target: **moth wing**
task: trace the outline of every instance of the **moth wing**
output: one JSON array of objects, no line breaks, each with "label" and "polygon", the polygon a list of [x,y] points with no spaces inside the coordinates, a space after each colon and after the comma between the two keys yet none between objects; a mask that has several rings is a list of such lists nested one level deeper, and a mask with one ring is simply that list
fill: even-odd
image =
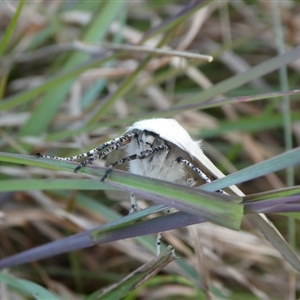
[{"label": "moth wing", "polygon": [[[192,162],[203,172],[213,181],[214,180],[225,177],[225,176],[213,163],[204,153],[200,147],[198,143],[195,142],[192,153],[193,157]],[[244,194],[237,186],[233,185],[225,189],[226,192],[230,194],[234,193],[235,194],[243,198]]]},{"label": "moth wing", "polygon": [[177,158],[181,157],[188,161],[192,164],[197,167],[204,173],[212,180],[214,179],[208,176],[208,170],[201,165],[201,167],[199,164],[197,160],[192,158],[187,152],[176,145],[170,142],[167,143],[171,146],[168,154],[166,158],[166,160],[172,168],[172,166],[179,169],[173,169],[173,172],[176,172],[180,174],[180,178],[177,182],[182,184],[186,184],[192,187],[197,187],[202,185],[206,183],[207,182],[203,179],[193,170],[190,167],[183,163],[179,165],[177,161],[176,162]]}]

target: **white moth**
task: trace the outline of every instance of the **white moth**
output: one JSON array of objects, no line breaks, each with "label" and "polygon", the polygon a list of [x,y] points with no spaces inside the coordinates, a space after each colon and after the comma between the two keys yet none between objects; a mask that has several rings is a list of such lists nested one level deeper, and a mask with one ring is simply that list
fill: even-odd
[{"label": "white moth", "polygon": [[[42,157],[70,161],[84,159],[74,170],[76,172],[82,167],[98,159],[102,158],[121,147],[125,147],[127,156],[111,164],[107,170],[101,181],[104,181],[113,167],[124,163],[129,162],[129,172],[136,174],[164,180],[176,183],[188,185],[192,187],[196,187],[215,179],[225,176],[206,156],[200,147],[202,143],[194,141],[183,127],[175,119],[168,119],[158,118],[139,121],[130,126],[123,135],[105,143],[85,153],[70,157],[45,156],[38,153],[37,156]],[[131,208],[130,213],[137,210],[135,196],[131,194]],[[157,239],[157,251],[159,254],[160,238],[160,233]],[[238,190],[235,186],[230,187],[233,191]],[[224,193],[221,189],[217,191]]]}]

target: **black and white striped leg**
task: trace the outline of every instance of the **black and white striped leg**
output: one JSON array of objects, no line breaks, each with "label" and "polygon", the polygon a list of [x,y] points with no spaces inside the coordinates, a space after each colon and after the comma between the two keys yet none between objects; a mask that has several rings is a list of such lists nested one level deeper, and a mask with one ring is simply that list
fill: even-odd
[{"label": "black and white striped leg", "polygon": [[101,180],[103,183],[105,179],[106,179],[112,168],[118,165],[120,165],[130,161],[140,159],[144,159],[149,157],[159,152],[170,149],[169,148],[169,147],[165,145],[161,145],[150,150],[146,150],[141,152],[138,154],[134,154],[123,158],[109,165],[109,166]]},{"label": "black and white striped leg", "polygon": [[136,195],[133,193],[131,193],[130,196],[131,207],[129,213],[130,214],[137,211]]},{"label": "black and white striped leg", "polygon": [[[136,212],[137,210],[136,195],[132,193],[130,195],[131,207],[129,213],[130,214]],[[162,232],[160,232],[157,234],[156,241],[156,256],[159,256],[160,254],[160,248],[161,244]],[[167,211],[168,215],[170,213],[170,209],[168,209]]]},{"label": "black and white striped leg", "polygon": [[[83,167],[90,163],[91,163],[95,160],[100,159],[104,157],[113,151],[129,143],[132,139],[132,138],[137,136],[137,134],[133,132],[127,134],[114,139],[103,144],[85,153],[80,154],[75,156],[67,157],[48,156],[38,153],[36,154],[38,157],[54,159],[60,160],[67,161],[79,160],[83,158],[87,158],[87,159],[78,165],[74,170],[74,173],[78,171]],[[103,151],[101,150],[106,149]]]},{"label": "black and white striped leg", "polygon": [[[132,193],[130,194],[131,206],[129,213],[130,214],[136,212],[138,207],[137,206],[136,199],[136,195]],[[156,255],[158,256],[160,255],[160,251],[161,241],[162,234],[160,231],[157,235],[156,240]],[[170,211],[168,208],[167,213],[170,213]]]},{"label": "black and white striped leg", "polygon": [[[160,248],[161,244],[162,232],[160,232],[157,234],[156,241],[156,255],[159,256],[160,254]],[[170,214],[172,212],[172,208],[170,206],[165,212],[166,214]]]},{"label": "black and white striped leg", "polygon": [[[179,163],[184,164],[190,168],[198,174],[206,183],[210,183],[211,181],[211,179],[207,177],[208,176],[204,173],[197,167],[187,160],[182,157],[179,157],[175,160]],[[218,190],[216,192],[223,193],[227,194],[222,190]]]},{"label": "black and white striped leg", "polygon": [[160,255],[160,251],[161,241],[162,234],[160,231],[157,235],[156,240],[156,255],[158,256]]},{"label": "black and white striped leg", "polygon": [[106,145],[106,149],[99,153],[92,156],[91,157],[80,164],[75,168],[74,172],[78,172],[79,170],[80,169],[85,166],[89,163],[91,163],[96,160],[101,159],[106,156],[110,153],[120,148],[121,147],[126,145],[131,142],[133,136],[134,138],[136,135],[135,133],[131,133],[118,138],[106,143],[105,144],[115,141],[115,143],[110,145]]},{"label": "black and white striped leg", "polygon": [[[142,151],[141,153],[132,155],[127,157],[125,157],[116,162],[111,164],[108,168],[105,174],[101,180],[103,182],[105,180],[112,168],[116,166],[132,160],[140,159],[144,159],[149,157],[161,151],[168,150],[169,150],[169,147],[165,145],[162,145],[149,150]],[[133,193],[130,197],[131,201],[131,208],[129,213],[133,213],[137,210],[137,206],[135,196]],[[161,236],[161,232],[157,234],[156,243],[156,251],[157,257],[160,253]]]}]

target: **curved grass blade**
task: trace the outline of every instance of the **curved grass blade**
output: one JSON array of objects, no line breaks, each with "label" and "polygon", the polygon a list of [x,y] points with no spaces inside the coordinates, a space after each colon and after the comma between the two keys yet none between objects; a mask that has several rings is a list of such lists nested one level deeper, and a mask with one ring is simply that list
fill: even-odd
[{"label": "curved grass blade", "polygon": [[1,272],[0,273],[0,282],[2,282],[14,289],[21,292],[22,296],[25,293],[31,296],[36,299],[44,299],[59,300],[59,298],[45,289],[45,288],[39,285],[28,280],[21,279],[17,279],[10,276]]},{"label": "curved grass blade", "polygon": [[35,283],[28,280],[23,279],[19,279],[18,281],[22,286],[25,291],[26,291],[36,299],[39,300],[43,299],[60,300],[60,298],[59,298],[52,293],[51,293],[43,287]]}]

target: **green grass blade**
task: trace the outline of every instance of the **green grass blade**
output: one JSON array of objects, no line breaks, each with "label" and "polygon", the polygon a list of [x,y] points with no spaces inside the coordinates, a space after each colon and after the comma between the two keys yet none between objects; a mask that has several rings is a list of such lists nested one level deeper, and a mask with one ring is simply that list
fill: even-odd
[{"label": "green grass blade", "polygon": [[0,282],[4,283],[10,287],[17,290],[18,291],[20,291],[20,296],[25,293],[33,297],[38,300],[47,299],[55,300],[59,300],[59,298],[45,289],[45,288],[33,282],[27,280],[21,279],[17,279],[4,273],[0,272]]},{"label": "green grass blade", "polygon": [[289,187],[281,189],[273,190],[265,192],[254,194],[248,195],[244,197],[244,202],[250,202],[264,200],[275,198],[279,198],[286,197],[300,193],[300,187],[299,185],[297,186]]},{"label": "green grass blade", "polygon": [[192,103],[203,102],[213,98],[218,95],[223,94],[229,91],[241,86],[246,83],[256,78],[258,78],[271,72],[276,70],[282,66],[286,65],[296,60],[300,57],[300,47],[297,47],[282,55],[277,56],[262,63],[250,69],[244,73],[236,75],[217,84],[213,86],[213,88],[209,89],[184,100],[184,105]]},{"label": "green grass blade", "polygon": [[177,185],[173,183],[165,182],[158,180],[150,179],[146,177],[134,176],[130,176],[133,174],[128,174],[119,179],[119,176],[115,176],[115,172],[114,170],[106,181],[106,182],[115,187],[129,191],[165,205],[171,206],[188,213],[202,217],[216,224],[237,230],[240,228],[241,221],[243,213],[243,208],[239,203],[242,199],[236,198],[227,199],[227,195],[223,198],[219,193],[207,194],[199,189],[191,188],[181,185]]},{"label": "green grass blade", "polygon": [[[238,196],[231,198],[228,196],[217,193],[207,193],[197,189],[185,186],[139,176],[124,172],[113,170],[105,182],[115,187],[132,192],[154,201],[179,209],[188,213],[202,217],[216,224],[237,230],[239,229],[243,215],[243,206],[238,203],[242,201]],[[32,156],[0,153],[0,160],[5,161],[38,165],[49,164],[50,167],[62,168],[74,171],[74,164],[69,162],[40,158]],[[89,167],[84,169],[83,172],[90,175],[99,180],[105,174],[103,169]],[[76,189],[82,188],[80,182]]]},{"label": "green grass blade", "polygon": [[0,56],[2,56],[12,35],[13,34],[21,13],[24,5],[26,2],[26,0],[23,0],[19,1],[19,4],[15,13],[5,32],[0,43]]},{"label": "green grass blade", "polygon": [[160,271],[177,258],[175,255],[173,248],[169,246],[162,254],[151,261],[142,266],[133,272],[129,274],[123,279],[119,282],[107,288],[95,292],[88,297],[87,300],[94,300],[98,299],[107,300],[113,299],[115,300],[122,299],[129,293],[137,288],[146,281],[152,278]]},{"label": "green grass blade", "polygon": [[[21,136],[30,135],[37,135],[46,130],[46,129],[64,101],[68,93],[73,82],[73,79],[64,82],[62,85],[61,82],[57,82],[52,90],[48,90],[41,103],[33,113],[30,119],[23,127],[20,133]],[[125,3],[117,1],[108,1],[101,4],[98,10],[94,15],[91,23],[81,41],[88,42],[99,42],[104,38],[111,23],[115,18],[119,11]],[[87,55],[82,53],[73,53],[62,67],[62,70],[67,71],[74,66],[78,65],[86,60]]]},{"label": "green grass blade", "polygon": [[12,179],[8,180],[0,180],[0,192],[18,191],[39,190],[77,190],[79,185],[81,190],[107,190],[109,189],[116,190],[116,189],[100,182],[100,180],[86,179]]},{"label": "green grass blade", "polygon": [[291,166],[294,166],[300,163],[300,146],[294,149],[274,157],[259,163],[253,165],[237,172],[233,173],[229,175],[224,178],[216,180],[209,184],[203,186],[202,188],[208,191],[212,191],[223,188],[228,186],[237,184],[271,173],[287,168]]},{"label": "green grass blade", "polygon": [[28,280],[23,279],[19,279],[18,281],[22,286],[24,290],[25,290],[37,300],[43,300],[47,299],[56,300],[60,300],[60,298],[59,298],[52,293],[51,294],[48,290],[41,286],[35,283]]},{"label": "green grass blade", "polygon": [[13,108],[20,104],[24,104],[30,101],[33,101],[33,98],[39,95],[43,92],[47,91],[53,88],[54,89],[58,84],[68,80],[70,80],[89,68],[96,67],[112,58],[107,57],[103,59],[91,59],[85,63],[80,65],[81,66],[76,67],[72,70],[67,71],[60,74],[47,79],[46,82],[32,89],[6,98],[0,104],[0,111],[5,111]]},{"label": "green grass blade", "polygon": [[2,282],[18,290],[22,291],[23,289],[22,285],[20,284],[19,280],[13,277],[3,273],[4,272],[0,272],[0,282]]}]

